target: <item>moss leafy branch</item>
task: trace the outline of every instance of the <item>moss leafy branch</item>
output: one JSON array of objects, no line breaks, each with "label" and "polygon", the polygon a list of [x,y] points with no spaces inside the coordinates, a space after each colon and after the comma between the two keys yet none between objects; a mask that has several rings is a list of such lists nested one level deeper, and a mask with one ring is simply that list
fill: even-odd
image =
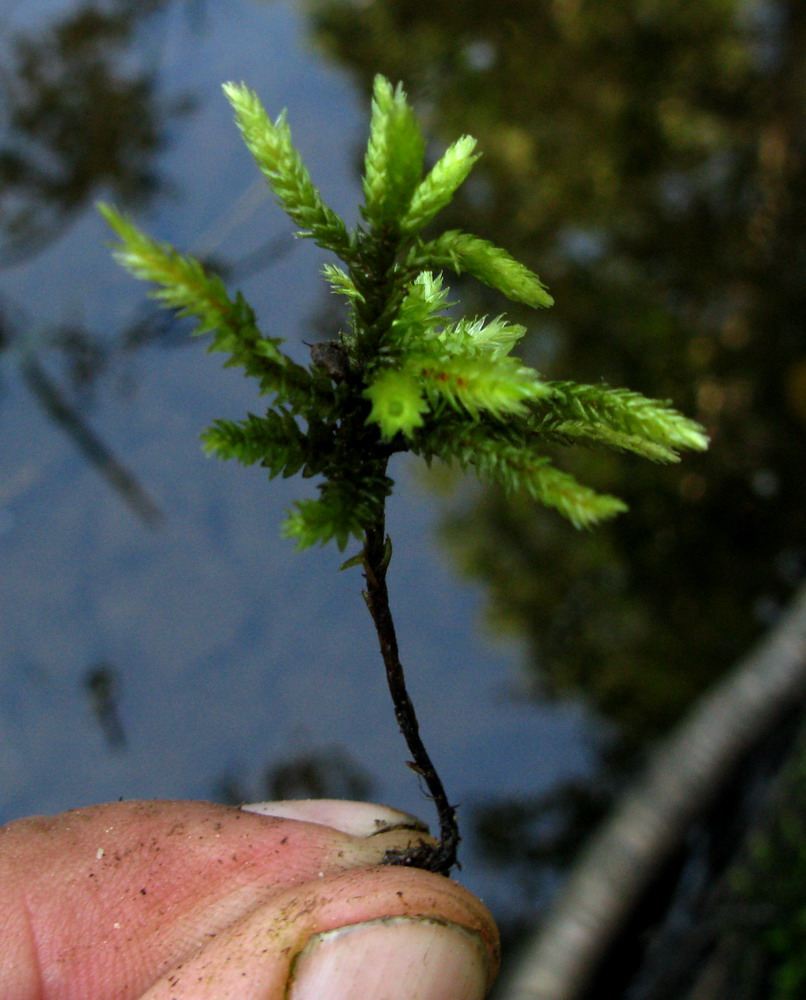
[{"label": "moss leafy branch", "polygon": [[220,457],[264,465],[270,476],[319,476],[318,496],[300,499],[289,512],[282,530],[302,548],[334,541],[341,550],[357,538],[364,572],[367,604],[373,618],[399,723],[440,815],[440,841],[436,849],[426,844],[388,860],[448,872],[454,864],[459,837],[454,811],[421,741],[416,717],[405,687],[385,581],[392,548],[385,534],[385,502],[394,485],[386,470],[391,455],[406,451],[456,464],[511,491],[521,490],[583,528],[605,520],[626,509],[619,499],[598,493],[553,465],[542,446],[560,443],[614,448],[660,462],[678,461],[680,451],[705,449],[707,442],[701,427],[671,407],[622,388],[546,380],[512,353],[527,330],[503,316],[452,318],[443,272],[467,273],[514,301],[541,309],[553,303],[541,279],[501,248],[474,235],[452,229],[427,240],[419,234],[451,200],[479,158],[473,137],[459,137],[426,172],[424,136],[403,88],[378,75],[374,85],[369,138],[364,162],[362,224],[351,230],[324,202],[294,145],[285,112],[272,122],[255,93],[240,83],[223,86],[244,139],[276,200],[304,235],[341,258],[341,266],[327,262],[322,271],[333,292],[348,300],[348,323],[327,342],[313,346],[309,366],[297,364],[282,349],[282,339],[259,331],[253,312],[240,293],[230,296],[221,280],[193,259],[147,236],[108,205],[100,208],[120,240],[114,254],[132,273],[157,285],[155,295],[164,305],[199,320],[196,332],[212,334],[211,347],[258,381],[260,393],[271,397],[265,415],[250,414],[241,422],[217,420],[204,434],[205,448]]}]

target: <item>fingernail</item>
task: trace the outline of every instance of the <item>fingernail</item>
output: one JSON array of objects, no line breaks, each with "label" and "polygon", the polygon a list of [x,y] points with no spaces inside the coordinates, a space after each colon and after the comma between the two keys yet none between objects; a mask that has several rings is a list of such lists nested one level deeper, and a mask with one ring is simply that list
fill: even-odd
[{"label": "fingernail", "polygon": [[402,828],[423,833],[428,833],[428,827],[415,816],[384,806],[374,804],[332,799],[313,799],[255,803],[241,806],[243,810],[268,816],[298,820],[326,825],[355,837],[368,837]]},{"label": "fingernail", "polygon": [[486,990],[487,973],[486,954],[481,941],[476,935],[457,925],[426,918],[392,917],[340,928],[313,936],[295,960],[288,998],[294,1000],[412,1000],[482,1000]]}]

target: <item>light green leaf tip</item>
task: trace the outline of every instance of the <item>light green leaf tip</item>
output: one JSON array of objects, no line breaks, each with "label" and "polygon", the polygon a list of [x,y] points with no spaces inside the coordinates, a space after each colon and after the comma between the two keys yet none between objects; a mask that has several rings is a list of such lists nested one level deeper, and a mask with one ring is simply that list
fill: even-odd
[{"label": "light green leaf tip", "polygon": [[408,233],[414,233],[421,229],[444,207],[450,203],[456,191],[466,179],[479,155],[474,155],[476,140],[469,136],[463,136],[449,147],[415,191],[410,204],[400,223],[401,231]]},{"label": "light green leaf tip", "polygon": [[346,226],[339,216],[325,204],[313,183],[300,155],[293,145],[285,110],[272,122],[256,93],[245,85],[228,82],[221,87],[235,112],[236,123],[250,152],[282,208],[301,229],[300,235],[311,236],[323,247],[339,252],[344,250],[349,244]]},{"label": "light green leaf tip", "polygon": [[379,427],[382,435],[387,441],[400,432],[410,437],[414,430],[424,424],[423,415],[429,408],[417,379],[406,372],[393,369],[386,369],[376,378],[363,393],[372,402],[372,408],[367,418],[367,423],[376,423]]},{"label": "light green leaf tip", "polygon": [[375,225],[397,224],[409,204],[422,175],[425,142],[420,126],[401,83],[394,88],[384,76],[377,75],[374,82],[370,131],[365,160],[363,184],[365,200],[363,215]]}]

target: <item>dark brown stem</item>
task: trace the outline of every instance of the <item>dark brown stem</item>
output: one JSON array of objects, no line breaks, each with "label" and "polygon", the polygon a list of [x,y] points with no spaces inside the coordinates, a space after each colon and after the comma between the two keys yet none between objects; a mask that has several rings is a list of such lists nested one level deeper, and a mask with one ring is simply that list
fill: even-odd
[{"label": "dark brown stem", "polygon": [[409,764],[423,780],[437,810],[440,828],[440,840],[435,846],[422,841],[418,846],[402,851],[389,851],[384,863],[412,866],[447,875],[457,863],[456,855],[460,837],[457,824],[455,807],[450,804],[441,781],[419,734],[419,726],[413,705],[406,689],[403,667],[400,661],[394,624],[389,605],[386,575],[390,552],[382,518],[379,523],[366,528],[363,555],[364,573],[366,581],[365,600],[375,625],[397,721],[412,756]]}]

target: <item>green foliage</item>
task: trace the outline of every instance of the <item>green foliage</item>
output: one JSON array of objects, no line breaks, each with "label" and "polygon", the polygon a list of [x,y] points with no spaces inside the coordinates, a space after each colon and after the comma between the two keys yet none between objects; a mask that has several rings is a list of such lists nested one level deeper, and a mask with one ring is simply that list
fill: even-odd
[{"label": "green foliage", "polygon": [[745,842],[742,853],[727,874],[727,897],[723,905],[724,912],[746,912],[762,914],[762,920],[747,922],[726,921],[719,947],[727,966],[737,981],[750,980],[754,969],[766,970],[755,995],[769,1000],[800,1000],[806,992],[806,807],[806,742],[802,728],[794,748],[773,784],[774,792],[763,805],[760,815]]},{"label": "green foliage", "polygon": [[374,89],[370,133],[365,159],[364,188],[365,202],[362,213],[372,226],[399,226],[401,217],[410,206],[415,189],[420,182],[425,144],[419,125],[400,84],[394,90],[387,79],[377,77]]},{"label": "green foliage", "polygon": [[321,475],[318,498],[297,502],[283,528],[302,547],[334,540],[341,548],[383,522],[384,503],[393,486],[385,471],[392,453],[407,451],[460,465],[513,491],[522,490],[580,526],[592,525],[626,509],[619,499],[600,495],[557,468],[539,450],[542,442],[579,443],[627,450],[656,461],[677,461],[679,450],[707,447],[702,428],[670,407],[625,390],[565,382],[546,382],[510,353],[526,331],[504,318],[448,318],[448,293],[439,271],[467,272],[512,300],[539,308],[553,303],[541,280],[502,249],[478,237],[453,230],[425,242],[417,235],[451,199],[477,160],[474,139],[463,135],[424,176],[425,140],[403,89],[378,76],[375,80],[369,141],[365,158],[363,219],[368,224],[349,233],[343,221],[323,202],[292,143],[284,112],[273,124],[254,93],[242,85],[224,85],[248,147],[281,206],[308,237],[340,257],[345,267],[328,264],[322,269],[331,289],[349,302],[349,325],[327,344],[314,346],[310,367],[295,364],[281,349],[282,340],[259,333],[252,311],[239,294],[231,300],[218,277],[206,273],[199,263],[145,236],[110,207],[101,209],[121,240],[115,255],[133,273],[157,284],[156,296],[166,305],[199,319],[198,332],[214,332],[211,349],[224,351],[274,398],[264,418],[250,414],[242,423],[218,421],[203,435],[207,449],[221,457],[265,465],[271,475]]},{"label": "green foliage", "polygon": [[194,334],[214,333],[208,350],[225,352],[230,356],[225,365],[243,367],[246,374],[258,379],[262,393],[275,393],[279,402],[291,402],[305,415],[322,406],[330,392],[325,383],[294,362],[280,350],[282,339],[264,336],[257,327],[253,311],[240,294],[231,300],[219,276],[207,274],[200,263],[191,257],[184,257],[171,247],[160,243],[142,233],[128,220],[108,206],[101,204],[99,209],[122,241],[114,253],[119,262],[136,276],[156,284],[155,297],[181,315],[194,315],[199,322]]},{"label": "green foliage", "polygon": [[280,205],[301,229],[300,235],[311,237],[322,246],[339,253],[348,247],[346,224],[325,204],[313,184],[299,154],[292,144],[290,129],[283,113],[272,123],[255,93],[243,86],[227,83],[223,88],[236,113],[236,121],[246,144]]},{"label": "green foliage", "polygon": [[534,307],[548,307],[553,304],[553,300],[538,277],[514,259],[504,250],[483,239],[455,230],[446,232],[437,239],[419,246],[411,258],[417,265],[435,268],[449,267],[458,274],[467,272],[488,286],[499,291],[512,300]]},{"label": "green foliage", "polygon": [[278,406],[268,411],[265,417],[259,417],[250,413],[245,421],[237,423],[225,420],[216,420],[203,435],[205,451],[223,458],[235,458],[246,466],[259,462],[269,470],[270,478],[279,475],[288,477],[300,471],[308,462],[308,438],[300,429],[291,413]]},{"label": "green foliage", "polygon": [[473,154],[477,141],[469,136],[463,136],[453,143],[433,168],[427,177],[418,185],[400,222],[400,228],[406,233],[415,233],[421,229],[444,207],[450,202],[455,192],[465,180],[479,156]]},{"label": "green foliage", "polygon": [[559,440],[599,442],[621,450],[630,451],[659,462],[675,462],[679,460],[676,449],[704,450],[707,446],[707,438],[699,425],[675,411],[669,403],[648,399],[633,391],[565,382],[548,383],[548,395],[545,412],[538,416],[539,429],[546,435],[556,434]]}]

